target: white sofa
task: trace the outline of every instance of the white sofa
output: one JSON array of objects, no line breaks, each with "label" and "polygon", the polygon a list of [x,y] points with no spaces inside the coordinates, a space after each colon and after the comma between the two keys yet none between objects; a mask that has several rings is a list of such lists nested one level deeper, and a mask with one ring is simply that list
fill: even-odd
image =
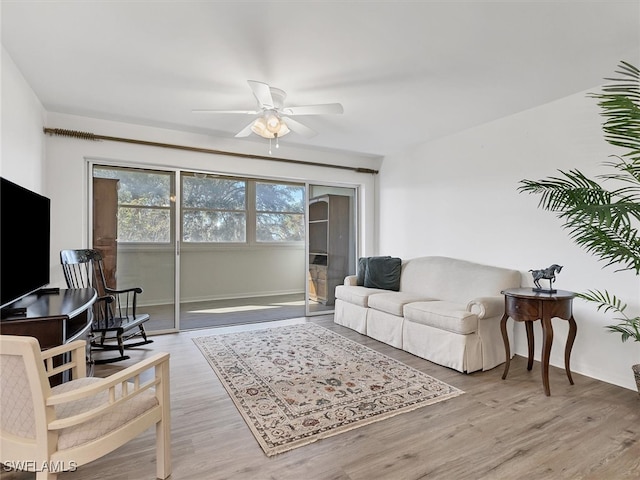
[{"label": "white sofa", "polygon": [[[337,286],[335,292],[336,297],[334,322],[438,364],[469,373],[474,371],[491,369],[505,361],[505,353],[500,326],[500,320],[504,312],[504,298],[500,293],[503,289],[519,287],[521,283],[521,275],[519,271],[474,263],[454,258],[433,256],[402,260],[399,291],[384,290],[357,285],[357,276],[347,276],[343,285]],[[508,321],[509,336],[512,337],[513,323]]]}]

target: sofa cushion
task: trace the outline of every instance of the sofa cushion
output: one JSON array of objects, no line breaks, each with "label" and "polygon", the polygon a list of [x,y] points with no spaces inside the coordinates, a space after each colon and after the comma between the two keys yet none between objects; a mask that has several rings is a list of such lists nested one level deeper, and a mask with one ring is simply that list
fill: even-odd
[{"label": "sofa cushion", "polygon": [[385,312],[394,315],[399,316],[403,315],[403,306],[412,302],[425,301],[429,299],[419,295],[401,292],[386,292],[373,295],[369,298],[368,306],[373,309]]},{"label": "sofa cushion", "polygon": [[364,307],[368,307],[368,300],[370,296],[387,292],[386,290],[362,287],[363,286],[357,286],[337,285],[335,291],[336,298],[343,300],[346,302]]},{"label": "sofa cushion", "polygon": [[401,266],[402,262],[400,258],[388,257],[369,257],[365,271],[364,286],[370,288],[376,288],[395,291],[400,290],[400,284]]},{"label": "sofa cushion", "polygon": [[405,305],[403,310],[405,320],[426,325],[459,334],[470,334],[476,332],[478,327],[478,319],[476,314],[466,310],[465,305],[443,301],[430,301],[428,302],[416,302]]},{"label": "sofa cushion", "polygon": [[520,286],[521,276],[519,271],[484,265],[458,259],[443,257],[419,257],[403,262],[400,290],[408,292],[421,293],[429,297],[447,301],[465,304],[474,298],[479,297],[499,295],[502,290]]}]

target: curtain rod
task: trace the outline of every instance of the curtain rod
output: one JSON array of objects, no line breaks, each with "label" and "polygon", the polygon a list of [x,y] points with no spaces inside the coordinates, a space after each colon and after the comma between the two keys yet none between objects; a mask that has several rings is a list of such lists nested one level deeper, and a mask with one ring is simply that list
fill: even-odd
[{"label": "curtain rod", "polygon": [[43,127],[44,134],[63,136],[87,140],[96,141],[102,140],[120,142],[158,147],[175,149],[187,151],[245,158],[266,160],[312,166],[350,170],[360,173],[377,174],[378,170],[364,168],[314,162],[259,155],[238,153],[205,148],[196,147],[165,143],[141,140],[118,137],[99,135],[91,133],[65,129]]}]

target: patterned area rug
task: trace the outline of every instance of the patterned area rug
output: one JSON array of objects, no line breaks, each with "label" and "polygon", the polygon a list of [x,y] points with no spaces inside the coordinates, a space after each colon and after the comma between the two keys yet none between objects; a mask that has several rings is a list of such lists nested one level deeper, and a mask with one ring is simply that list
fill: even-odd
[{"label": "patterned area rug", "polygon": [[267,456],[278,454],[342,432],[460,395],[462,391],[380,353],[315,324],[306,323],[295,325],[194,338],[195,342],[214,370]]}]

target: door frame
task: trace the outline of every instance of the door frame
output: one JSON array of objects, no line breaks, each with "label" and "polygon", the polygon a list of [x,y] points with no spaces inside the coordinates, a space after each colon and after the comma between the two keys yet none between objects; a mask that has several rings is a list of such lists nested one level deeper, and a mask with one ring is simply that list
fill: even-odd
[{"label": "door frame", "polygon": [[171,225],[170,227],[173,233],[173,240],[166,249],[173,252],[174,285],[173,290],[174,322],[173,327],[149,331],[153,335],[157,334],[176,333],[180,331],[180,305],[178,301],[180,297],[180,277],[178,273],[180,267],[179,246],[179,240],[181,234],[179,217],[180,205],[180,186],[178,181],[180,169],[161,166],[157,165],[153,166],[149,165],[110,160],[92,157],[86,157],[87,172],[87,189],[88,199],[87,248],[92,248],[93,242],[93,170],[95,166],[118,169],[125,169],[155,171],[173,176],[173,190],[175,197],[170,199],[173,204],[171,209],[172,213]]},{"label": "door frame", "polygon": [[310,306],[310,292],[308,279],[310,266],[309,261],[310,257],[309,220],[309,202],[311,198],[311,188],[314,186],[319,187],[347,189],[353,191],[353,205],[351,205],[351,220],[350,231],[352,234],[351,242],[349,249],[352,260],[349,270],[355,274],[359,255],[360,245],[360,216],[361,218],[360,203],[361,187],[357,184],[353,184],[333,182],[307,181],[305,184],[306,191],[305,214],[305,316],[309,317],[333,314],[336,308],[329,308],[317,311],[311,311]]}]

